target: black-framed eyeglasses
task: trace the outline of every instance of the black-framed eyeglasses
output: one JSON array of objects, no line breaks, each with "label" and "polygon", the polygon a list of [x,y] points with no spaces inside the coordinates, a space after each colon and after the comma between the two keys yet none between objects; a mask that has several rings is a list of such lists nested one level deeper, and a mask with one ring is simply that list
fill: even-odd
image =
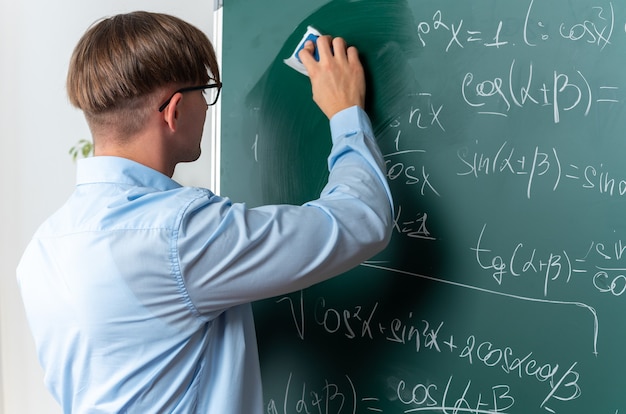
[{"label": "black-framed eyeglasses", "polygon": [[159,112],[162,112],[169,104],[171,100],[175,94],[199,90],[205,91],[205,99],[208,106],[214,105],[217,101],[221,90],[222,85],[221,81],[217,83],[202,85],[198,86],[186,87],[179,89],[172,94],[159,108]]}]

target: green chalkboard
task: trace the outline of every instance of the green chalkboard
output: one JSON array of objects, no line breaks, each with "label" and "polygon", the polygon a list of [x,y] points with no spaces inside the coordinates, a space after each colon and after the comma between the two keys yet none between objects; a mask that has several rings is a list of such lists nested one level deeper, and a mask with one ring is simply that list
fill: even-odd
[{"label": "green chalkboard", "polygon": [[301,292],[256,303],[255,308],[267,413],[491,413],[626,414],[626,3],[606,0],[413,0],[259,1],[227,0],[223,10],[223,74],[221,158],[221,193],[251,206],[269,203],[301,203],[318,195],[327,176],[325,159],[330,147],[328,122],[310,99],[309,79],[283,64],[309,24],[323,33],[341,36],[359,48],[368,76],[368,111],[385,157],[395,204],[394,234],[388,249],[352,271]]}]

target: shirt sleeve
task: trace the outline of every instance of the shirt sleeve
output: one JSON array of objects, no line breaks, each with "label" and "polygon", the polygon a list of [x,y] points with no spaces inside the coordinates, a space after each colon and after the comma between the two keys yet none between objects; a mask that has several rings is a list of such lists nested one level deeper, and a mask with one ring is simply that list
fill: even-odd
[{"label": "shirt sleeve", "polygon": [[352,107],[338,113],[330,121],[333,146],[328,158],[329,178],[319,197],[301,206],[271,205],[253,208],[218,197],[200,197],[190,204],[181,218],[178,235],[174,244],[176,265],[188,296],[199,314],[210,319],[229,307],[302,289],[346,271],[384,249],[390,240],[393,210],[393,202],[385,175],[384,159],[374,139],[371,124],[366,113],[358,107]]}]

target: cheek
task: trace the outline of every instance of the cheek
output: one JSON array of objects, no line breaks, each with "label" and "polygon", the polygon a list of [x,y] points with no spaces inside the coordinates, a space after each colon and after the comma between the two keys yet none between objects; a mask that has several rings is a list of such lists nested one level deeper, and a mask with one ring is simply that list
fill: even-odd
[{"label": "cheek", "polygon": [[201,114],[200,120],[198,123],[200,135],[202,135],[202,132],[204,128],[206,121],[206,113],[202,113],[204,114]]}]

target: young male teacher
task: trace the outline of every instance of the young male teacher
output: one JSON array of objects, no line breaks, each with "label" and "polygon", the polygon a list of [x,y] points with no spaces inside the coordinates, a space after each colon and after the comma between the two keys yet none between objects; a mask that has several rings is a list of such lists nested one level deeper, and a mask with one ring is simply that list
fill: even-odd
[{"label": "young male teacher", "polygon": [[[320,37],[316,46],[309,42],[299,55],[310,76],[314,101],[329,119],[333,147],[328,158],[329,179],[319,198],[300,206],[276,205],[248,208],[201,188],[183,187],[171,179],[177,163],[194,161],[200,156],[200,143],[207,108],[218,99],[221,83],[214,51],[206,35],[178,18],[157,13],[136,12],[100,20],[83,35],[71,58],[67,81],[70,102],[83,111],[93,136],[96,156],[78,161],[76,189],[64,205],[39,228],[23,255],[16,274],[47,386],[66,413],[238,413],[247,414],[262,413],[262,394],[251,302],[304,288],[348,270],[383,249],[389,241],[392,222],[392,202],[383,169],[384,163],[363,108],[365,91],[364,73],[355,48],[347,46],[342,38]],[[319,53],[319,62],[313,56],[315,46]]]}]

